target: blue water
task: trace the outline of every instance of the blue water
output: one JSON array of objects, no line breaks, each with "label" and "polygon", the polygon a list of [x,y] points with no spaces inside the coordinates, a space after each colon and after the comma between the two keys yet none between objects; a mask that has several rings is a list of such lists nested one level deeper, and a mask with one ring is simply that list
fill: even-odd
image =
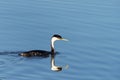
[{"label": "blue water", "polygon": [[[119,80],[120,78],[120,22],[120,1],[118,0],[61,0],[0,0],[0,80]],[[63,66],[63,70],[59,72],[55,72],[50,69],[50,57],[46,58],[41,58],[37,57],[33,58],[26,58],[18,56],[20,50],[21,51],[33,50],[35,49],[50,50],[50,40],[51,36],[56,33],[61,35],[65,38],[69,39],[69,42],[59,41],[55,43],[55,48],[59,53],[55,58],[57,66]],[[70,65],[66,70],[65,65]]]}]

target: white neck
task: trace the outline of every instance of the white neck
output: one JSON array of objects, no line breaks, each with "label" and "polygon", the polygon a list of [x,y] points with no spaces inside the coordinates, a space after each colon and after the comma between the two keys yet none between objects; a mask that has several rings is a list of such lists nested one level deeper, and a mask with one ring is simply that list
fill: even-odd
[{"label": "white neck", "polygon": [[53,49],[54,47],[54,43],[56,40],[60,40],[58,38],[54,37],[52,37],[51,41],[51,45]]}]

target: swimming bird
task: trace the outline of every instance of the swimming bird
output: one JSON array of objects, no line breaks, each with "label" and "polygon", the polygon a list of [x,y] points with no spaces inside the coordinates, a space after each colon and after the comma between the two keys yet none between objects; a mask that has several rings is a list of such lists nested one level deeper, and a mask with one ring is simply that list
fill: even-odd
[{"label": "swimming bird", "polygon": [[30,57],[34,56],[47,57],[50,55],[48,54],[54,54],[55,52],[55,50],[54,45],[55,41],[60,40],[69,41],[66,39],[62,38],[62,36],[58,34],[54,34],[51,39],[51,45],[50,43],[51,51],[39,50],[34,50],[23,52],[19,54],[21,56]]}]

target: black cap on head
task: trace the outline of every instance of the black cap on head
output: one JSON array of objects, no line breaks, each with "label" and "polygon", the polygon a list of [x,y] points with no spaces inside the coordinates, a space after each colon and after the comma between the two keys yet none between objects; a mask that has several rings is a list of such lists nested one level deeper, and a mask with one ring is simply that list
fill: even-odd
[{"label": "black cap on head", "polygon": [[57,34],[55,34],[51,37],[56,37],[61,39],[63,37]]}]

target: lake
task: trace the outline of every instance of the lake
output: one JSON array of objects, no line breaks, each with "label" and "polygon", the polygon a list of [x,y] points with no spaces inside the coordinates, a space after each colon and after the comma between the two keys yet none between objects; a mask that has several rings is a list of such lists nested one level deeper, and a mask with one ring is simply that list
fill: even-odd
[{"label": "lake", "polygon": [[[119,80],[120,78],[120,22],[120,0],[107,0],[103,1],[93,0],[1,0],[0,3],[0,80],[74,80]],[[55,44],[55,50],[59,53],[55,57],[55,61],[57,66],[62,66],[63,70],[58,72],[52,71],[50,61],[51,57],[43,58],[37,57],[33,57],[29,58],[18,56],[20,52],[31,50],[50,50],[50,40],[53,34],[59,34],[63,37],[69,40],[68,42],[62,41],[57,41]]]}]

